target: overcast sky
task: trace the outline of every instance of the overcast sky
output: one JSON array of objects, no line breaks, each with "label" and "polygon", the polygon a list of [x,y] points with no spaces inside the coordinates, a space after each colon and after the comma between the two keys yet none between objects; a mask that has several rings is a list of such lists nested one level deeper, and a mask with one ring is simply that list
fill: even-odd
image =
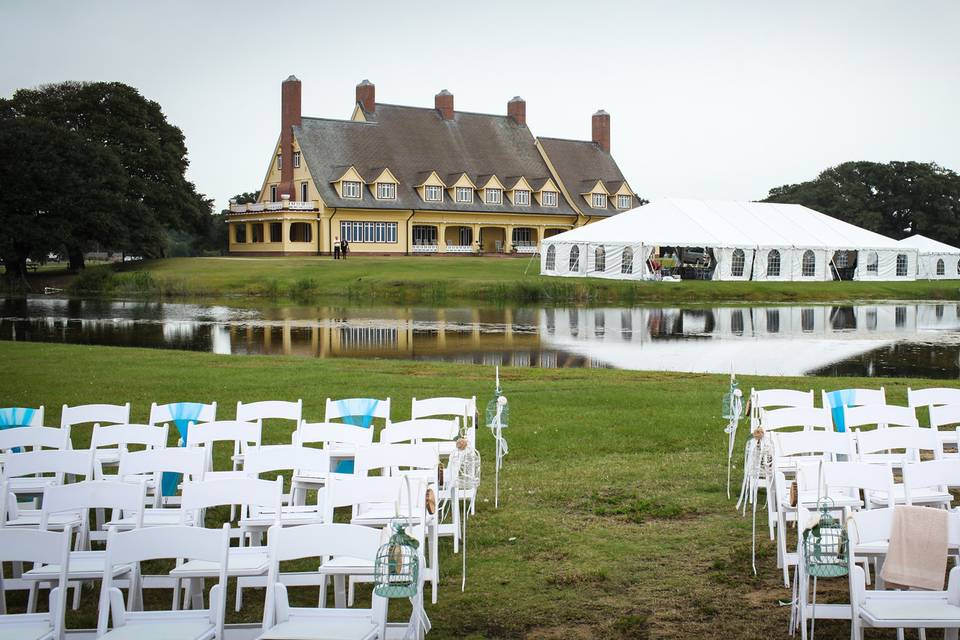
[{"label": "overcast sky", "polygon": [[813,178],[822,169],[846,160],[930,160],[960,171],[960,2],[950,0],[817,2],[721,1],[583,1],[392,2],[177,2],[0,0],[0,95],[9,96],[18,88],[66,80],[115,80],[130,84],[161,105],[169,120],[184,131],[190,158],[189,178],[222,207],[233,193],[259,189],[279,128],[280,82],[292,73],[303,81],[303,115],[347,119],[354,104],[354,86],[365,77],[375,83],[378,101],[432,107],[434,93],[446,87],[454,94],[456,109],[502,114],[514,94],[526,98],[528,123],[534,135],[590,139],[590,114],[602,107],[612,115],[612,152],[630,183],[640,195],[728,199],[759,199],[772,187]]}]

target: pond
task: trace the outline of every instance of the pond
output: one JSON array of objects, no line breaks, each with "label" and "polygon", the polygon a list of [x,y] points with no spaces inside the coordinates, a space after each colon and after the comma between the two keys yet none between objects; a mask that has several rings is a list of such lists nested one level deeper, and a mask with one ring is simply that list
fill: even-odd
[{"label": "pond", "polygon": [[193,350],[224,354],[289,355],[312,357],[394,358],[532,367],[600,367],[654,371],[704,372],[776,375],[904,376],[947,379],[960,378],[960,305],[922,302],[837,305],[591,308],[377,307],[324,306],[248,309],[185,303],[64,299],[38,296],[0,300],[0,340],[55,342]]}]

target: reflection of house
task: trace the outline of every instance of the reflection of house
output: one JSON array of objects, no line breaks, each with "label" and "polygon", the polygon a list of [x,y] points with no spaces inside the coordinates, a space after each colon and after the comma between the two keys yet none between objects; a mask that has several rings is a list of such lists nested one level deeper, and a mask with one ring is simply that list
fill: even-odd
[{"label": "reflection of house", "polygon": [[527,126],[525,104],[519,97],[508,102],[506,116],[454,111],[454,96],[444,90],[436,96],[434,109],[376,103],[374,85],[366,81],[357,86],[354,113],[348,121],[301,116],[301,82],[292,76],[282,84],[281,132],[262,185],[260,202],[250,205],[231,204],[229,250],[235,254],[311,254],[331,252],[334,240],[347,239],[355,253],[535,253],[542,238],[636,206],[638,201],[610,154],[610,116],[602,111],[593,115],[591,142],[535,138]]}]

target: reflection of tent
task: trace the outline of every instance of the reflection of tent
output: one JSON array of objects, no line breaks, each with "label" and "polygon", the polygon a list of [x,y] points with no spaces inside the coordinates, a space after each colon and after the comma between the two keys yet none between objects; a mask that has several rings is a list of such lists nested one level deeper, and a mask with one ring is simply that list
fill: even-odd
[{"label": "reflection of tent", "polygon": [[712,249],[717,262],[713,278],[719,280],[832,280],[838,271],[854,265],[834,262],[834,254],[839,251],[838,260],[848,260],[848,252],[854,252],[857,257],[852,277],[859,280],[910,280],[915,278],[917,251],[886,237],[799,205],[788,204],[665,199],[543,240],[541,247],[541,272],[545,275],[600,277],[618,279],[642,279],[649,276],[647,261],[657,247],[702,247]]},{"label": "reflection of tent", "polygon": [[960,249],[918,234],[904,239],[899,242],[900,246],[916,249],[919,254],[917,265],[917,277],[921,279],[960,279]]}]

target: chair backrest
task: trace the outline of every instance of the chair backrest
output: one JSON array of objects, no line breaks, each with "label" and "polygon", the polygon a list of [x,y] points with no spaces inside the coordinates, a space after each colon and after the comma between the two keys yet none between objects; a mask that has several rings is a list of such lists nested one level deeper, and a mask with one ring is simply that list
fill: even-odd
[{"label": "chair backrest", "polygon": [[242,421],[224,420],[195,424],[189,431],[187,435],[186,446],[190,447],[199,446],[205,446],[218,442],[232,442],[247,445],[260,446],[262,437],[262,422],[258,419],[254,421]]},{"label": "chair backrest", "polygon": [[[860,462],[872,463],[881,462],[894,462],[899,463],[920,461],[920,451],[930,451],[935,459],[940,459],[943,453],[941,441],[936,432],[930,429],[917,427],[903,427],[892,429],[881,429],[859,432],[856,436],[858,458]],[[895,453],[894,450],[904,450],[904,453]]]},{"label": "chair backrest", "polygon": [[843,407],[844,423],[849,431],[871,425],[876,425],[879,430],[888,427],[918,427],[919,425],[914,408],[890,405],[877,404],[857,407]]},{"label": "chair backrest", "polygon": [[955,459],[942,459],[938,460],[929,460],[903,465],[903,481],[906,504],[913,504],[912,496],[916,495],[918,490],[925,489],[934,489],[945,494],[952,487],[960,486],[960,463]]},{"label": "chair backrest", "polygon": [[190,512],[194,512],[194,522],[201,523],[200,514],[202,510],[213,507],[228,505],[239,505],[245,509],[249,507],[272,512],[279,516],[282,507],[283,493],[283,477],[278,477],[274,480],[264,480],[238,477],[232,478],[206,479],[201,482],[186,483],[183,488],[181,506],[184,523]]},{"label": "chair backrest", "polygon": [[388,428],[381,430],[379,437],[379,443],[393,444],[406,442],[419,444],[425,441],[449,441],[457,438],[460,430],[459,426],[460,418],[448,419],[436,419],[422,418],[401,422],[395,422]]},{"label": "chair backrest", "polygon": [[960,405],[960,389],[954,388],[934,388],[916,389],[908,388],[907,392],[908,406],[913,407],[932,407],[946,405]]},{"label": "chair backrest", "polygon": [[322,472],[328,472],[330,468],[330,458],[328,450],[292,445],[268,445],[249,448],[244,461],[244,473],[251,477],[256,477],[263,473],[276,471],[293,470],[307,470],[313,473]]},{"label": "chair backrest", "polygon": [[115,481],[85,481],[65,485],[51,486],[44,489],[40,525],[40,529],[47,529],[50,515],[68,512],[78,512],[85,519],[89,509],[110,509],[122,513],[124,517],[136,514],[135,527],[141,527],[146,493],[146,483],[138,483]]},{"label": "chair backrest", "polygon": [[771,434],[775,459],[788,458],[790,462],[797,463],[804,459],[821,459],[825,461],[833,461],[842,455],[852,459],[855,451],[851,434],[817,430],[819,431],[780,432]]},{"label": "chair backrest", "polygon": [[59,476],[66,474],[86,477],[90,475],[92,467],[92,450],[49,450],[24,452],[8,456],[3,465],[3,475],[4,479],[40,474],[53,474]]},{"label": "chair backrest", "polygon": [[445,416],[461,418],[465,427],[473,429],[476,425],[476,395],[469,398],[447,397],[439,397],[420,399],[412,398],[411,407],[411,419],[416,420],[424,418],[434,418]]},{"label": "chair backrest", "polygon": [[90,404],[73,406],[63,405],[61,413],[61,427],[70,427],[78,424],[95,423],[102,425],[111,424],[126,424],[130,422],[130,412],[131,406],[129,402],[123,405],[105,404]]},{"label": "chair backrest", "polygon": [[209,404],[190,402],[179,402],[159,405],[152,402],[148,424],[155,425],[163,422],[188,423],[210,422],[216,420],[217,401]]},{"label": "chair backrest", "polygon": [[185,482],[202,480],[205,468],[205,455],[203,449],[195,448],[170,447],[131,452],[121,452],[119,463],[118,476],[121,480],[127,481],[136,477],[150,474],[155,475],[158,482],[160,474],[167,473],[178,473],[183,475]]},{"label": "chair backrest", "polygon": [[336,477],[328,484],[324,500],[324,521],[331,522],[333,518],[333,509],[350,506],[355,517],[366,505],[383,504],[393,504],[399,517],[408,517],[417,515],[423,508],[425,503],[425,480],[421,478],[410,478],[382,476],[372,476],[358,477]]},{"label": "chair backrest", "polygon": [[828,409],[812,407],[789,407],[777,409],[760,409],[761,415],[761,423],[765,431],[776,431],[789,429],[794,430],[818,430],[833,431],[833,424],[831,415]]},{"label": "chair backrest", "polygon": [[[848,556],[851,565],[858,561],[855,554],[859,545],[889,541],[892,528],[894,513],[898,507],[886,507],[857,511],[848,518],[846,523],[850,552]],[[952,512],[948,516],[948,546],[960,545],[960,513]]]},{"label": "chair backrest", "polygon": [[416,470],[435,470],[439,463],[439,453],[435,444],[375,444],[359,448],[356,454],[355,463],[358,475],[364,476],[373,470],[382,470],[384,475],[393,475],[403,469]]},{"label": "chair backrest", "polygon": [[865,501],[869,504],[871,492],[876,492],[885,495],[889,506],[894,499],[894,480],[892,468],[889,464],[871,464],[859,462],[824,462],[821,469],[822,477],[822,495],[828,495],[833,489],[863,489],[865,496]]},{"label": "chair backrest", "polygon": [[148,449],[157,448],[163,448],[167,446],[168,429],[167,425],[156,426],[137,424],[113,424],[107,425],[95,424],[92,434],[90,448],[95,449],[111,447],[116,447],[125,451],[129,445],[139,445]]},{"label": "chair backrest", "polygon": [[751,411],[750,417],[752,430],[761,425],[761,410],[775,408],[798,407],[812,408],[814,404],[814,397],[812,389],[806,392],[787,389],[751,389],[750,401]]},{"label": "chair backrest", "polygon": [[[47,531],[18,527],[0,528],[0,562],[40,563],[59,566],[58,577],[54,583],[66,586],[68,577],[72,534],[72,526],[66,526],[62,532]],[[51,591],[49,608],[53,630],[52,638],[63,638],[64,617],[66,609],[67,588],[56,588]],[[0,598],[6,598],[2,580],[0,580]],[[4,602],[4,617],[8,619],[17,617],[9,615]],[[9,628],[10,637],[16,637],[16,628]],[[25,621],[32,616],[29,614],[21,614]],[[38,637],[37,635],[23,637]]]},{"label": "chair backrest", "polygon": [[292,420],[298,425],[302,419],[302,398],[295,402],[289,401],[261,401],[249,403],[237,402],[236,420],[244,422],[262,421],[268,419],[277,419]]},{"label": "chair backrest", "polygon": [[939,406],[934,405],[929,408],[930,427],[937,430],[943,427],[950,427],[951,431],[955,430],[956,426],[960,425],[960,405],[951,404]]},{"label": "chair backrest", "polygon": [[0,451],[10,451],[14,449],[29,449],[35,451],[45,449],[66,450],[71,448],[70,433],[70,427],[61,428],[38,426],[25,426],[23,427],[7,428],[0,430]]},{"label": "chair backrest", "polygon": [[844,421],[844,411],[846,407],[856,407],[872,405],[886,405],[885,390],[882,386],[879,390],[854,388],[832,391],[822,390],[822,407],[830,409],[834,422],[835,430],[843,431],[849,428]]},{"label": "chair backrest", "polygon": [[325,422],[309,423],[305,421],[301,421],[300,425],[293,435],[293,444],[323,443],[324,447],[334,444],[341,445],[345,444],[357,446],[367,445],[373,442],[373,429],[342,423]]},{"label": "chair backrest", "polygon": [[4,429],[11,427],[34,426],[43,426],[44,422],[44,405],[37,408],[19,407],[8,407],[0,408],[0,428]]},{"label": "chair backrest", "polygon": [[355,398],[335,400],[327,398],[324,421],[331,422],[335,420],[341,420],[350,424],[363,427],[371,427],[374,419],[379,418],[385,420],[385,426],[389,426],[391,421],[390,416],[390,397],[383,400],[368,398]]}]

